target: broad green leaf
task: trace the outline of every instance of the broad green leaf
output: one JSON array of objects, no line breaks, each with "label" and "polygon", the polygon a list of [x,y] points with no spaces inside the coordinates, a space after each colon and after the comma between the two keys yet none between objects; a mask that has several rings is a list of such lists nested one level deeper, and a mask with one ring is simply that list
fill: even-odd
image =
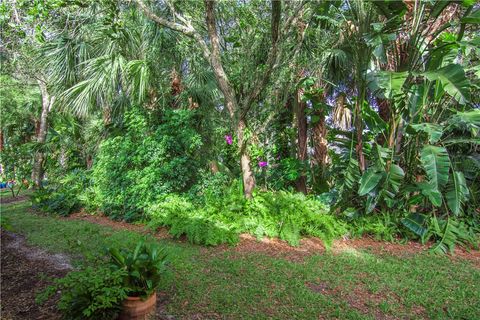
[{"label": "broad green leaf", "polygon": [[375,133],[380,133],[387,129],[387,125],[383,119],[379,116],[378,112],[377,112],[371,108],[371,107],[368,103],[364,103],[363,107],[362,108],[362,117],[365,122],[370,130]]},{"label": "broad green leaf", "polygon": [[458,215],[462,211],[462,207],[467,198],[469,193],[466,182],[465,178],[462,172],[454,171],[453,173],[453,177],[452,181],[449,186],[449,189],[446,194],[446,198],[448,206],[453,214]]},{"label": "broad green leaf", "polygon": [[448,181],[448,177],[450,162],[449,156],[447,150],[444,148],[430,145],[426,145],[421,152],[421,160],[423,167],[426,172],[429,179],[429,183],[433,188],[435,190],[440,191],[441,187],[445,185]]},{"label": "broad green leaf", "polygon": [[426,216],[421,214],[415,213],[414,213],[405,218],[401,219],[402,224],[415,234],[421,238],[422,242],[424,242],[424,238],[427,234],[428,230],[425,226],[425,222]]},{"label": "broad green leaf", "polygon": [[360,186],[358,192],[359,195],[361,196],[365,195],[374,189],[378,184],[382,178],[383,176],[383,172],[379,172],[377,168],[374,167],[370,167],[372,168],[367,169],[363,175],[360,181]]},{"label": "broad green leaf", "polygon": [[393,97],[402,93],[402,88],[408,75],[408,72],[401,72],[383,71],[379,71],[374,74],[374,80],[377,86],[384,91],[384,94],[387,99],[392,99]]},{"label": "broad green leaf", "polygon": [[429,142],[433,144],[434,143],[435,143],[440,139],[443,134],[443,127],[437,124],[427,123],[421,123],[419,124],[413,124],[409,126],[412,129],[416,132],[423,132],[427,134],[429,138]]},{"label": "broad green leaf", "polygon": [[367,214],[373,211],[376,206],[377,202],[379,197],[377,195],[373,194],[368,194],[367,197],[367,199],[365,203],[365,213]]},{"label": "broad green leaf", "polygon": [[399,166],[395,164],[391,164],[389,170],[387,183],[391,186],[392,190],[396,193],[398,192],[401,184],[405,175],[403,169]]},{"label": "broad green leaf", "polygon": [[472,24],[480,24],[480,9],[478,9],[476,10],[468,15],[468,16],[461,19],[462,24],[463,23]]},{"label": "broad green leaf", "polygon": [[442,198],[440,192],[429,183],[425,182],[422,182],[417,184],[423,195],[424,196],[428,198],[431,203],[435,206],[440,207],[442,203]]},{"label": "broad green leaf", "polygon": [[350,189],[352,189],[355,184],[360,180],[360,176],[359,165],[357,160],[353,158],[350,158],[349,163],[346,170],[345,178],[345,182],[346,186]]},{"label": "broad green leaf", "polygon": [[459,103],[464,104],[470,101],[470,96],[471,86],[469,81],[466,77],[463,67],[457,64],[451,64],[442,68],[432,71],[425,72],[424,74],[428,80],[433,81],[439,81],[444,86],[444,90],[450,95],[456,99]]},{"label": "broad green leaf", "polygon": [[471,133],[475,136],[480,128],[480,109],[475,109],[470,111],[464,112],[458,112],[450,117],[447,121],[451,126],[464,130],[469,130],[473,132]]}]

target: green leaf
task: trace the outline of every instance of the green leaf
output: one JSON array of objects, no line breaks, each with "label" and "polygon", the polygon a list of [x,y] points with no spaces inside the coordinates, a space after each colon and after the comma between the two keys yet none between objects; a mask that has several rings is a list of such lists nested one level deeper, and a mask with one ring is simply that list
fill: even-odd
[{"label": "green leaf", "polygon": [[360,179],[360,174],[358,161],[354,158],[350,158],[349,163],[346,170],[345,179],[345,185],[350,189],[352,189]]},{"label": "green leaf", "polygon": [[421,238],[421,239],[423,243],[426,235],[427,235],[428,229],[424,226],[426,217],[425,215],[414,213],[405,218],[401,219],[402,224],[415,234]]},{"label": "green leaf", "polygon": [[429,179],[429,183],[433,188],[435,190],[439,192],[442,186],[446,185],[448,181],[448,177],[450,162],[449,156],[447,150],[444,148],[430,145],[426,145],[421,152],[421,160],[423,167],[426,172]]},{"label": "green leaf", "polygon": [[462,211],[462,207],[467,198],[469,194],[465,178],[462,172],[454,171],[453,176],[452,182],[450,184],[449,189],[446,194],[447,204],[451,211],[456,215],[457,215]]},{"label": "green leaf", "polygon": [[428,80],[433,81],[439,81],[444,86],[444,90],[461,104],[464,104],[470,101],[470,96],[471,86],[469,81],[466,77],[463,67],[457,64],[451,64],[439,69],[433,71],[429,71],[424,73]]},{"label": "green leaf", "polygon": [[476,24],[480,24],[480,9],[477,9],[466,17],[465,17],[461,19],[461,23]]},{"label": "green leaf", "polygon": [[441,206],[442,202],[442,198],[440,192],[429,183],[423,182],[417,184],[423,195],[428,198],[433,205],[438,207]]},{"label": "green leaf", "polygon": [[379,71],[374,73],[374,80],[379,89],[383,89],[384,95],[387,99],[391,99],[397,95],[402,94],[402,88],[408,75],[408,72],[401,72],[383,71]]},{"label": "green leaf", "polygon": [[358,192],[359,195],[361,196],[365,195],[375,188],[383,177],[383,172],[379,172],[377,168],[373,167],[372,167],[368,169],[367,169],[363,175],[360,181],[360,186]]},{"label": "green leaf", "polygon": [[422,123],[418,124],[413,124],[408,127],[412,129],[413,129],[414,132],[422,132],[427,134],[429,138],[429,142],[433,144],[434,143],[435,143],[440,139],[443,134],[443,127],[437,124],[427,123]]},{"label": "green leaf", "polygon": [[392,190],[396,193],[398,192],[401,184],[405,175],[403,169],[399,166],[395,164],[391,164],[389,169],[387,182],[392,188]]}]

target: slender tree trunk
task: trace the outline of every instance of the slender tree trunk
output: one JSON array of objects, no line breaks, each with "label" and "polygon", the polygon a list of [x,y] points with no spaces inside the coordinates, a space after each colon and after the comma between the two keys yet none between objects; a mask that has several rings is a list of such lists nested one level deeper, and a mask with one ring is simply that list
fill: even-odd
[{"label": "slender tree trunk", "polygon": [[4,139],[3,132],[0,128],[0,152],[3,152],[4,146]]},{"label": "slender tree trunk", "polygon": [[[42,97],[42,109],[39,121],[38,131],[36,137],[36,142],[40,144],[44,144],[46,140],[48,128],[48,115],[51,107],[54,101],[54,97],[52,97],[48,94],[47,87],[45,82],[39,80],[38,82],[40,89]],[[44,176],[44,168],[45,154],[39,150],[35,155],[34,159],[32,177],[35,188],[41,188],[41,184]]]},{"label": "slender tree trunk", "polygon": [[[301,91],[297,89],[296,95],[296,99],[295,108],[297,124],[297,156],[298,160],[304,164],[307,159],[307,121],[305,112],[306,104],[305,102],[301,100]],[[297,191],[307,194],[306,177],[304,170],[302,169],[299,177],[296,182],[296,187]]]},{"label": "slender tree trunk", "polygon": [[314,114],[318,117],[318,121],[315,124],[313,128],[314,152],[314,157],[317,165],[321,166],[322,172],[326,166],[328,159],[328,142],[326,138],[327,134],[327,129],[325,121],[325,113],[322,109]]},{"label": "slender tree trunk", "polygon": [[357,79],[358,86],[357,84],[358,92],[357,99],[355,103],[355,120],[354,124],[356,133],[356,141],[357,139],[356,147],[356,151],[358,159],[359,164],[359,168],[362,173],[365,171],[366,165],[365,158],[363,152],[363,130],[362,109],[365,98],[366,90],[366,86],[365,79],[363,79],[363,75],[359,74],[357,75]]},{"label": "slender tree trunk", "polygon": [[171,106],[174,110],[175,109],[179,107],[179,95],[181,94],[182,90],[181,75],[176,71],[175,66],[172,70],[171,77]]}]

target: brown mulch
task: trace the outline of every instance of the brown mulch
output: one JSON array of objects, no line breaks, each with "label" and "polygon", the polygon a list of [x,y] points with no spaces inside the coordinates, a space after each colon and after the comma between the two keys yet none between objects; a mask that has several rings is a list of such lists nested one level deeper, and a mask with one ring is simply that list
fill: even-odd
[{"label": "brown mulch", "polygon": [[35,295],[52,283],[49,279],[63,277],[68,271],[71,268],[67,259],[60,255],[50,255],[41,250],[27,246],[23,237],[1,229],[1,307],[2,319],[14,320],[35,319],[60,319],[60,315],[56,309],[56,299],[50,299],[43,305],[36,304],[35,299]]},{"label": "brown mulch", "polygon": [[[249,234],[241,234],[240,241],[236,246],[230,248],[227,244],[209,248],[201,246],[201,250],[212,255],[218,255],[228,251],[240,255],[253,253],[257,253],[277,258],[282,258],[294,262],[302,262],[308,257],[317,254],[322,254],[326,252],[326,248],[320,239],[311,237],[302,239],[299,246],[294,247],[282,240],[265,238],[260,240]],[[367,237],[356,239],[345,239],[335,240],[331,248],[331,253],[336,254],[348,251],[365,250],[374,254],[386,254],[398,257],[406,257],[428,251],[432,244],[423,245],[417,242],[409,241],[405,244],[380,241]],[[173,239],[169,233],[167,228],[159,228],[154,232],[144,225],[138,224],[133,224],[122,221],[115,221],[101,214],[92,215],[82,211],[71,215],[68,219],[82,220],[110,227],[117,230],[127,230],[151,235],[159,239]],[[468,251],[463,248],[457,247],[453,255],[448,255],[452,260],[463,259],[470,261],[475,266],[480,268],[480,250],[472,250]],[[182,242],[187,241],[183,238]]]},{"label": "brown mulch", "polygon": [[15,197],[12,197],[10,193],[8,196],[4,195],[0,196],[0,203],[3,204],[7,204],[15,202],[23,201],[28,199],[28,196],[26,195],[19,195]]}]

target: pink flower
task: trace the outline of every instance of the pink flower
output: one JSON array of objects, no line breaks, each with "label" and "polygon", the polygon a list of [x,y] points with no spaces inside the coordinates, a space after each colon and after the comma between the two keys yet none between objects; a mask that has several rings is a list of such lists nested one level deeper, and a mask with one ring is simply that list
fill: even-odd
[{"label": "pink flower", "polygon": [[225,135],[224,137],[226,141],[226,142],[228,145],[232,145],[233,141],[232,136],[230,135]]},{"label": "pink flower", "polygon": [[265,161],[261,161],[257,164],[260,165],[258,166],[262,168],[267,166],[268,164],[269,163]]}]

